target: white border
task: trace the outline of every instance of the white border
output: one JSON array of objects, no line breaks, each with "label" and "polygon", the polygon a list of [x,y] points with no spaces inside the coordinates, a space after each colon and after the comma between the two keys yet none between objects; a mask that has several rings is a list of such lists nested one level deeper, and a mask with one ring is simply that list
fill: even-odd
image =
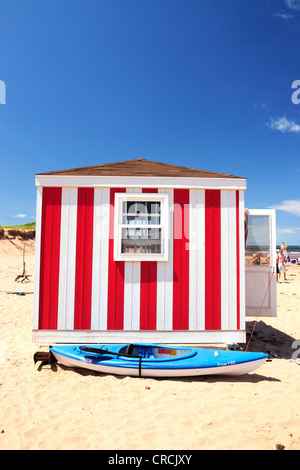
[{"label": "white border", "polygon": [[111,188],[118,187],[124,187],[128,188],[133,187],[166,188],[213,189],[239,189],[246,190],[247,184],[247,180],[243,178],[214,178],[174,177],[161,177],[115,176],[86,176],[56,175],[36,175],[36,186],[40,186],[91,187],[107,187]]},{"label": "white border", "polygon": [[33,341],[36,343],[44,343],[49,344],[53,343],[76,344],[96,344],[125,343],[144,342],[170,344],[200,344],[235,343],[245,343],[246,339],[246,334],[245,330],[211,331],[142,331],[104,331],[82,330],[65,331],[49,330],[33,330]]}]

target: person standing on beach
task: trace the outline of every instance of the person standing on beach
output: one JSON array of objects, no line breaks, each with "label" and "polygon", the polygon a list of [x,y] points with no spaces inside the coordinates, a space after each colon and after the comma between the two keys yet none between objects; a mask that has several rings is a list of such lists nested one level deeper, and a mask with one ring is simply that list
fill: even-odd
[{"label": "person standing on beach", "polygon": [[285,267],[286,258],[284,254],[282,249],[280,247],[279,256],[279,260],[278,258],[279,264],[278,262],[279,272],[279,278],[280,280],[281,272],[285,273],[284,274],[284,280],[288,280],[286,278],[286,265]]},{"label": "person standing on beach", "polygon": [[277,249],[276,256],[276,280],[278,283],[279,272],[280,274],[279,267],[279,252]]}]

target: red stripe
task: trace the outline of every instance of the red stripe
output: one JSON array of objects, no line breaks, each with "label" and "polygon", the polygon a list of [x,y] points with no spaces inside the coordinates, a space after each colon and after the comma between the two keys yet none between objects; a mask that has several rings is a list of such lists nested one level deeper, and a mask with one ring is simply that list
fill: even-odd
[{"label": "red stripe", "polygon": [[[141,261],[141,280],[140,303],[140,330],[156,330],[156,319],[157,309],[156,305],[157,295],[157,262],[153,261]],[[154,188],[149,189],[145,188],[141,190],[144,193],[156,193],[159,191]]]},{"label": "red stripe", "polygon": [[237,329],[240,330],[240,240],[239,219],[239,192],[237,189],[236,194],[236,235],[237,257]]},{"label": "red stripe", "polygon": [[59,281],[59,268],[60,246],[61,210],[61,204],[62,188],[43,187],[42,206],[41,246],[40,273],[40,287],[39,310],[39,329],[57,329],[57,324],[58,297]]},{"label": "red stripe", "polygon": [[76,260],[75,283],[75,301],[74,324],[74,329],[83,329],[89,330],[91,327],[91,300],[92,278],[92,266],[93,244],[93,216],[94,192],[94,188],[78,188],[77,220]]},{"label": "red stripe", "polygon": [[182,190],[182,218],[183,231],[182,246],[182,266],[181,297],[181,329],[186,330],[189,328],[189,190],[185,189],[186,190]]},{"label": "red stripe", "polygon": [[156,310],[157,288],[157,263],[149,261],[142,261],[141,264],[141,291],[140,298],[140,330],[156,330]]},{"label": "red stripe", "polygon": [[108,291],[107,326],[108,330],[123,330],[124,318],[124,277],[125,265],[124,261],[114,261],[114,217],[115,193],[120,192],[126,192],[126,189],[120,188],[110,189],[110,210],[109,233],[109,256],[108,279]]},{"label": "red stripe", "polygon": [[205,193],[205,330],[221,330],[221,222],[220,199],[220,190],[206,190]]},{"label": "red stripe", "polygon": [[189,189],[174,189],[174,220],[173,271],[173,330],[187,330],[189,327]]}]

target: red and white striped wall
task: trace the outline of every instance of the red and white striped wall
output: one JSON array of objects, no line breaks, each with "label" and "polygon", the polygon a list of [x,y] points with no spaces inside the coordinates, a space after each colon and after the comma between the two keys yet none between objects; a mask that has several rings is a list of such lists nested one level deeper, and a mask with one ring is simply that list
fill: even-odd
[{"label": "red and white striped wall", "polygon": [[126,192],[126,187],[38,187],[37,214],[34,331],[34,342],[115,342],[143,340],[170,343],[186,343],[243,341],[245,337],[244,210],[244,191],[236,189],[140,188],[129,188],[127,192],[160,192],[168,194],[170,207],[170,233],[168,261],[114,261],[114,215],[115,193]]}]

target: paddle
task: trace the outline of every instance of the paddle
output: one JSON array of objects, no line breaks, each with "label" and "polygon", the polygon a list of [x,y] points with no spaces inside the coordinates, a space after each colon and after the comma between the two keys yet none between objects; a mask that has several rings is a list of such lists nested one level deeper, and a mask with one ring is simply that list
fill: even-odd
[{"label": "paddle", "polygon": [[[96,353],[97,354],[106,354],[119,356],[126,357],[135,358],[139,359],[139,377],[141,377],[141,375],[142,357],[136,355],[125,353],[120,353],[113,351],[108,351],[104,349],[100,348],[95,348],[87,346],[81,346],[79,347],[80,351]],[[133,345],[129,344],[126,349],[126,351],[133,351]]]},{"label": "paddle", "polygon": [[[131,354],[125,353],[120,353],[113,351],[106,350],[101,348],[95,348],[87,346],[81,346],[79,347],[80,351],[96,353],[97,354],[106,354],[120,356],[135,358],[139,358],[139,356]],[[128,346],[127,348],[126,352],[128,350]]]}]

